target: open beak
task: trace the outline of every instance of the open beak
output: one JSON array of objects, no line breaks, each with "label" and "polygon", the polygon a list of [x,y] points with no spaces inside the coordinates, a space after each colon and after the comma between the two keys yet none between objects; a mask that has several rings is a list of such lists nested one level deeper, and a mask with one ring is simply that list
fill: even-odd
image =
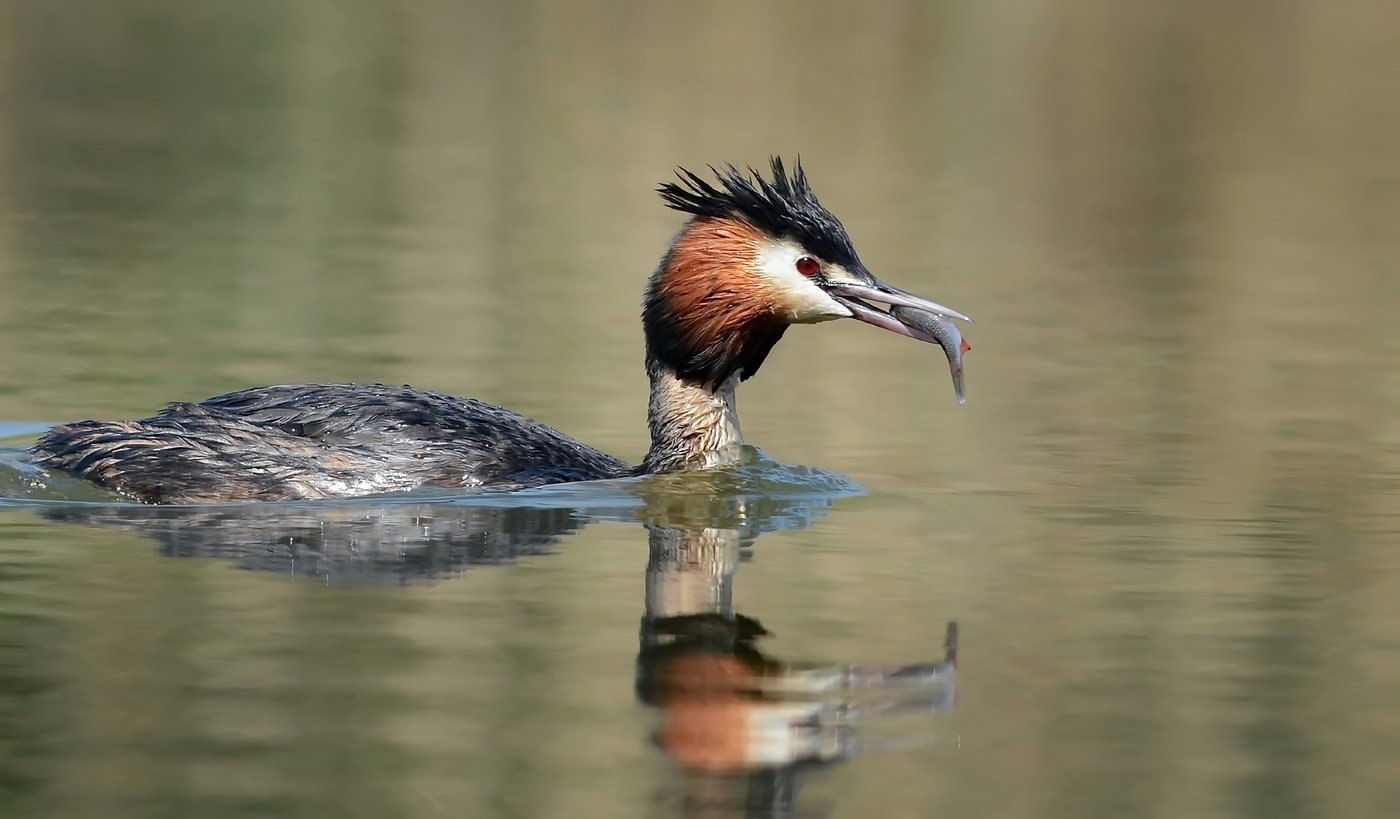
[{"label": "open beak", "polygon": [[853,318],[913,339],[929,342],[934,341],[923,333],[911,329],[886,312],[871,306],[869,302],[893,306],[905,307],[971,323],[972,319],[956,310],[909,293],[880,281],[871,275],[868,282],[837,280],[826,285],[826,292],[851,311]]},{"label": "open beak", "polygon": [[[859,280],[835,280],[826,284],[826,292],[851,311],[853,318],[910,338],[940,345],[948,360],[956,398],[960,405],[966,401],[963,373],[963,354],[971,349],[954,323],[953,319],[971,322],[970,318],[952,309],[885,284],[862,269]],[[873,307],[869,301],[889,305],[889,312]]]}]

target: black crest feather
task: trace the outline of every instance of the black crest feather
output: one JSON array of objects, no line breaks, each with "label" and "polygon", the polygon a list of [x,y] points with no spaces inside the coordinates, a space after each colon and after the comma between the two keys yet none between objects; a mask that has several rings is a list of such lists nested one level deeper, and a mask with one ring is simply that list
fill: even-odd
[{"label": "black crest feather", "polygon": [[741,218],[773,236],[792,239],[822,259],[848,267],[859,264],[852,242],[840,221],[821,204],[812,190],[799,160],[789,176],[781,157],[771,158],[772,180],[766,179],[751,167],[746,174],[730,164],[721,169],[710,166],[717,185],[684,168],[677,169],[678,183],[664,183],[657,189],[667,206],[700,218]]}]

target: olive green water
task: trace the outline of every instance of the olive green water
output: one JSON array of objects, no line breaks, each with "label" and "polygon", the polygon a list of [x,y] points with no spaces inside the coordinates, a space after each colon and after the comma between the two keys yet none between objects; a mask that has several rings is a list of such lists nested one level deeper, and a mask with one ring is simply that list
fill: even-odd
[{"label": "olive green water", "polygon": [[[729,481],[593,488],[520,501],[154,512],[13,502],[0,508],[0,815],[23,817],[477,817],[592,816],[1383,817],[1400,805],[1400,451],[1400,108],[1400,14],[1378,3],[1127,3],[1092,0],[855,4],[76,2],[0,2],[0,423],[139,416],[163,404],[262,383],[334,379],[400,382],[504,403],[632,460],[645,451],[639,289],[680,220],[651,191],[671,168],[797,154],[877,274],[971,314],[967,407],[957,407],[938,351],[850,321],[793,329],[739,396],[746,436],[779,462],[817,465],[861,485],[772,467]],[[962,625],[957,695],[860,720],[831,762],[709,773],[655,738],[663,710],[643,692],[645,616],[678,603],[657,591],[673,577],[715,577],[713,610],[762,620],[769,657],[837,666],[937,662],[947,620]]]}]

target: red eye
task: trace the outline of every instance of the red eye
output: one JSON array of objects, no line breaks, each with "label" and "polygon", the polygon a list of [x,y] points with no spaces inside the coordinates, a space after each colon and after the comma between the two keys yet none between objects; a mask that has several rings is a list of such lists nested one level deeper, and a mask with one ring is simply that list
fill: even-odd
[{"label": "red eye", "polygon": [[821,266],[819,262],[810,256],[799,257],[795,264],[796,270],[802,275],[808,277],[814,276],[820,272]]}]

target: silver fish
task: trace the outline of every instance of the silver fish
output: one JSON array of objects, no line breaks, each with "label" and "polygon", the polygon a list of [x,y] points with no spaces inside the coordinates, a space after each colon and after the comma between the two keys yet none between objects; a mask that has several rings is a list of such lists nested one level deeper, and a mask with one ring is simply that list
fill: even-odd
[{"label": "silver fish", "polygon": [[929,312],[901,306],[895,306],[890,308],[890,314],[912,331],[921,339],[941,346],[948,360],[956,398],[960,406],[966,403],[963,373],[963,354],[971,349],[970,344],[963,338],[959,329],[951,319]]}]

